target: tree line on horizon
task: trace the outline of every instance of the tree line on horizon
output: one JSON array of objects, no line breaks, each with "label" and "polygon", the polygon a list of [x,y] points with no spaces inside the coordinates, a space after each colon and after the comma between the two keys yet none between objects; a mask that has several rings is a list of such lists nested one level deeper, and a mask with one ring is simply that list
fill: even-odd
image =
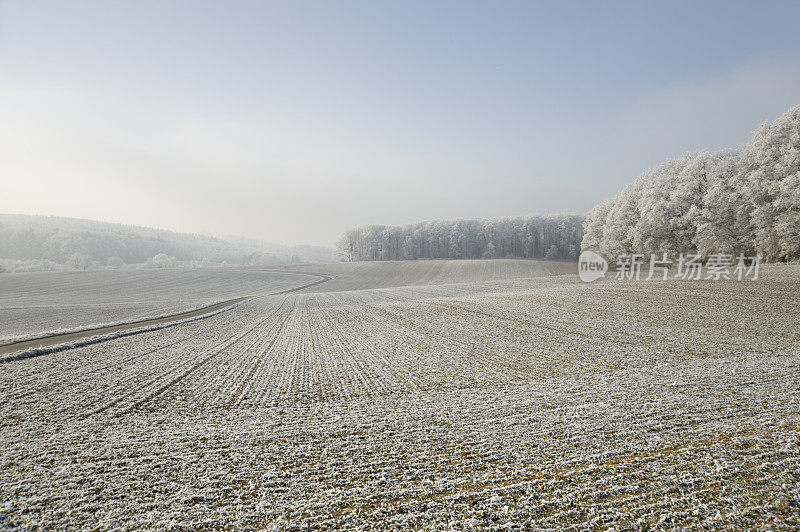
[{"label": "tree line on horizon", "polygon": [[583,217],[575,215],[555,215],[549,216],[529,215],[496,219],[462,219],[429,221],[403,226],[370,225],[349,230],[341,238],[336,246],[336,253],[346,260],[359,261],[438,259],[524,258],[554,260],[577,260],[583,233]]}]

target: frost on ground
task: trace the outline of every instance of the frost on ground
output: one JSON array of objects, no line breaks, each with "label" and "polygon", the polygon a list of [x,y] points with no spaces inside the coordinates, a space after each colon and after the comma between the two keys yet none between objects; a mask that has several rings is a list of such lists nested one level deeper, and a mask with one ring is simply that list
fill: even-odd
[{"label": "frost on ground", "polygon": [[575,272],[574,262],[513,259],[495,259],[493,260],[418,260],[350,262],[319,264],[300,264],[275,267],[282,271],[326,275],[332,277],[331,281],[302,291],[306,292],[325,292],[406,286],[433,285],[540,277],[563,274],[571,274]]},{"label": "frost on ground", "polygon": [[228,525],[268,529],[404,527],[417,528],[606,528],[667,527],[796,529],[800,524],[800,270],[782,268],[755,282],[661,282],[581,284],[574,276],[273,296],[251,301],[210,319],[0,366],[0,526],[53,527],[191,528]]},{"label": "frost on ground", "polygon": [[180,313],[236,297],[278,292],[311,283],[318,277],[294,273],[275,271],[266,272],[256,268],[205,268],[199,269],[124,270],[7,273],[0,275],[0,342],[36,337],[54,333],[85,329]]}]

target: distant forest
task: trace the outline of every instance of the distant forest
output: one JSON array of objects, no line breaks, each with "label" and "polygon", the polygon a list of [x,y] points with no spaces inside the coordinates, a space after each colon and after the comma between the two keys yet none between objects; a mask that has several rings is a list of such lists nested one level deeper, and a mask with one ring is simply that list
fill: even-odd
[{"label": "distant forest", "polygon": [[69,218],[0,214],[0,271],[26,271],[72,269],[98,269],[102,268],[204,266],[284,264],[294,262],[321,262],[333,260],[331,248],[311,246],[282,246],[240,237],[220,238],[196,234],[189,234],[149,228]]},{"label": "distant forest", "polygon": [[759,252],[765,261],[787,261],[800,258],[800,106],[795,106],[775,121],[758,128],[749,142],[739,149],[716,152],[693,152],[665,162],[645,173],[613,198],[602,203],[588,214],[582,248],[599,252],[610,260],[624,253],[699,253],[705,256],[716,253],[753,256]]},{"label": "distant forest", "polygon": [[531,215],[490,220],[476,219],[423,222],[404,226],[371,225],[347,231],[336,245],[335,252],[347,260],[361,261],[432,259],[530,258],[553,260],[577,260],[583,235],[583,218],[575,215],[563,215],[545,216]]}]

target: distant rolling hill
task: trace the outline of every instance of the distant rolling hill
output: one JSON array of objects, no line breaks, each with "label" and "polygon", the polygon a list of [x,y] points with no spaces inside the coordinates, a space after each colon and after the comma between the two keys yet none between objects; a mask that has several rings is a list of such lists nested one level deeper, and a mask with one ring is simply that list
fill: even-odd
[{"label": "distant rolling hill", "polygon": [[333,260],[332,249],[318,246],[284,246],[242,237],[218,237],[96,221],[61,217],[0,214],[0,267],[5,271],[16,271],[73,268],[81,269],[118,268],[133,266],[166,267],[190,265],[197,266],[278,264],[296,262],[323,262]]}]

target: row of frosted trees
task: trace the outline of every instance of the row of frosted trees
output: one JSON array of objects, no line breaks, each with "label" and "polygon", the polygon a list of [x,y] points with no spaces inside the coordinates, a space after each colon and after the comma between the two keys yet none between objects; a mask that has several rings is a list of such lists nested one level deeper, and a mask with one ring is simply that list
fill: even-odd
[{"label": "row of frosted trees", "polygon": [[587,217],[582,248],[598,251],[609,259],[624,253],[699,253],[705,256],[716,253],[753,255],[758,252],[767,261],[782,261],[800,258],[800,106],[795,106],[773,123],[761,126],[746,145],[736,150],[688,153],[677,159],[669,160],[643,174],[637,181],[592,210]]},{"label": "row of frosted trees", "polygon": [[583,217],[572,215],[538,216],[532,215],[491,220],[475,219],[424,222],[403,226],[371,225],[347,231],[336,245],[336,252],[347,260],[358,261],[432,259],[528,258],[555,260],[577,260],[583,233]]}]

